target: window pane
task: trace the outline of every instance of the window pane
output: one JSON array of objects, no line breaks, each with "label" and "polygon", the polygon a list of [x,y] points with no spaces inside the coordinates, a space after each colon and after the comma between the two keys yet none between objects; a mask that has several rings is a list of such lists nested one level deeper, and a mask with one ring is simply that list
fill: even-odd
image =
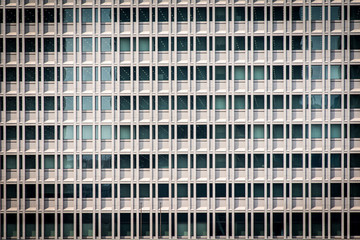
[{"label": "window pane", "polygon": [[130,38],[120,38],[120,52],[126,51],[130,51]]},{"label": "window pane", "polygon": [[150,137],[150,131],[149,126],[139,126],[139,138],[142,139],[149,139]]},{"label": "window pane", "polygon": [[215,96],[215,109],[226,109],[226,96]]},{"label": "window pane", "polygon": [[73,13],[74,9],[72,8],[64,8],[63,11],[63,23],[68,23],[73,22]]},{"label": "window pane", "polygon": [[47,169],[54,169],[55,167],[55,160],[53,155],[45,155],[44,158],[44,168]]},{"label": "window pane", "polygon": [[73,155],[64,155],[63,158],[63,168],[66,169],[73,169],[74,167],[74,159]]},{"label": "window pane", "polygon": [[169,139],[169,129],[168,125],[159,125],[158,128],[158,139]]},{"label": "window pane", "polygon": [[243,7],[235,7],[234,10],[234,20],[237,21],[245,21],[245,8]]},{"label": "window pane", "polygon": [[112,80],[111,71],[111,67],[101,67],[101,81],[110,81]]},{"label": "window pane", "polygon": [[93,80],[92,67],[82,67],[82,81],[91,81]]},{"label": "window pane", "polygon": [[111,22],[111,9],[106,8],[102,8],[101,11],[101,22],[103,23],[107,22]]},{"label": "window pane", "polygon": [[224,154],[216,154],[215,157],[215,168],[226,168],[226,155]]},{"label": "window pane", "polygon": [[254,138],[257,139],[263,139],[264,137],[264,126],[260,125],[254,125]]},{"label": "window pane", "polygon": [[196,10],[196,21],[207,21],[207,15],[206,8],[204,7],[197,7]]},{"label": "window pane", "polygon": [[264,109],[264,96],[254,96],[254,109]]},{"label": "window pane", "polygon": [[311,108],[314,109],[321,109],[322,107],[322,96],[320,95],[312,95],[311,98]]},{"label": "window pane", "polygon": [[292,108],[295,109],[302,109],[303,107],[303,103],[302,96],[300,95],[293,95],[292,98]]},{"label": "window pane", "polygon": [[74,80],[73,71],[73,67],[64,67],[63,70],[63,81],[72,81]]},{"label": "window pane", "polygon": [[86,8],[83,8],[81,14],[82,12],[82,23],[91,23],[92,21],[92,9],[88,8],[90,9]]},{"label": "window pane", "polygon": [[169,156],[167,155],[158,155],[158,168],[169,168]]},{"label": "window pane", "polygon": [[311,66],[311,79],[313,80],[317,80],[322,79],[322,66]]},{"label": "window pane", "polygon": [[311,138],[321,138],[322,136],[322,125],[318,124],[314,124],[312,125],[311,126]]},{"label": "window pane", "polygon": [[158,40],[158,51],[168,51],[169,49],[169,44],[168,37],[159,37]]},{"label": "window pane", "polygon": [[69,140],[73,139],[73,126],[63,126],[63,139],[65,140]]},{"label": "window pane", "polygon": [[112,108],[111,97],[109,96],[102,96],[101,99],[101,110],[111,110]]},{"label": "window pane", "polygon": [[245,96],[235,96],[235,109],[245,109]]},{"label": "window pane", "polygon": [[322,20],[322,7],[311,7],[311,19],[314,20]]},{"label": "window pane", "polygon": [[226,137],[226,126],[224,125],[215,125],[215,138],[218,139],[225,139]]},{"label": "window pane", "polygon": [[142,22],[149,22],[149,8],[139,8],[139,21]]},{"label": "window pane", "polygon": [[244,139],[245,137],[245,126],[243,125],[235,125],[235,139]]},{"label": "window pane", "polygon": [[330,69],[330,78],[333,79],[341,79],[341,66],[336,66],[332,65]]},{"label": "window pane", "polygon": [[206,37],[196,37],[196,51],[206,51],[207,49],[207,41]]},{"label": "window pane", "polygon": [[331,36],[331,42],[330,44],[331,50],[341,50],[341,36]]},{"label": "window pane", "polygon": [[92,126],[82,126],[82,139],[85,140],[92,140],[93,136],[92,135]]},{"label": "window pane", "polygon": [[196,67],[196,80],[207,80],[207,71],[206,67]]},{"label": "window pane", "polygon": [[331,138],[341,138],[341,124],[331,124]]},{"label": "window pane", "polygon": [[235,38],[234,36],[234,50],[245,50],[245,37],[240,37],[236,36]]},{"label": "window pane", "polygon": [[101,126],[101,139],[105,140],[106,139],[111,139],[112,137],[112,127],[110,126]]},{"label": "window pane", "polygon": [[82,38],[82,52],[92,52],[92,38]]},{"label": "window pane", "polygon": [[255,48],[252,50],[264,50],[264,37],[254,37],[254,44],[253,48]]},{"label": "window pane", "polygon": [[215,10],[215,21],[226,21],[226,8],[224,7],[216,7]]},{"label": "window pane", "polygon": [[[360,95],[357,95],[353,94],[355,95],[350,95],[350,108],[352,109],[356,109],[360,108]],[[342,98],[340,97],[342,96],[338,95],[340,99]]]},{"label": "window pane", "polygon": [[140,38],[139,39],[139,51],[149,51],[149,38],[142,37]]},{"label": "window pane", "polygon": [[120,126],[120,139],[130,139],[130,126]]},{"label": "window pane", "polygon": [[73,110],[73,105],[74,105],[73,101],[73,97],[63,97],[63,110]]},{"label": "window pane", "polygon": [[188,49],[188,42],[187,37],[177,37],[177,51],[187,51]]},{"label": "window pane", "polygon": [[90,96],[83,96],[82,99],[82,110],[85,111],[89,110],[93,110],[93,108],[92,97]]},{"label": "window pane", "polygon": [[142,81],[149,81],[150,79],[150,72],[149,67],[139,67],[139,80]]},{"label": "window pane", "polygon": [[177,154],[177,168],[187,168],[188,166],[188,159],[187,155],[183,154],[179,154],[178,156]]},{"label": "window pane", "polygon": [[226,80],[226,67],[224,66],[215,66],[215,80]]},{"label": "window pane", "polygon": [[110,52],[111,50],[111,38],[101,38],[101,52]]},{"label": "window pane", "polygon": [[188,109],[188,97],[186,96],[178,96],[177,99],[177,109],[180,110],[184,110]]},{"label": "window pane", "polygon": [[63,38],[63,52],[73,52],[74,50],[73,38]]},{"label": "window pane", "polygon": [[168,8],[158,8],[158,22],[168,22],[168,17],[169,13]]},{"label": "window pane", "polygon": [[177,8],[177,21],[180,22],[187,21],[187,10],[189,9],[185,8]]},{"label": "window pane", "polygon": [[311,49],[314,50],[322,50],[322,37],[320,36],[311,36]]},{"label": "window pane", "polygon": [[7,155],[6,158],[6,169],[16,169],[17,167],[17,157],[15,156]]},{"label": "window pane", "polygon": [[220,51],[225,51],[226,49],[226,37],[215,37],[215,50]]}]

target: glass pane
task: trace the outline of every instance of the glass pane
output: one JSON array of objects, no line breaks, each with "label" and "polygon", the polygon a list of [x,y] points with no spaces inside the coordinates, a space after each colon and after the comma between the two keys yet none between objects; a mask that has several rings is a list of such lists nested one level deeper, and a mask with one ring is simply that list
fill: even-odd
[{"label": "glass pane", "polygon": [[218,139],[225,139],[226,137],[226,126],[224,125],[215,125],[215,138]]},{"label": "glass pane", "polygon": [[196,37],[196,51],[206,51],[207,49],[207,41],[206,37]]},{"label": "glass pane", "polygon": [[110,126],[101,126],[101,139],[106,140],[104,139],[110,140],[108,139],[112,139],[112,127]]},{"label": "glass pane", "polygon": [[55,169],[55,160],[53,155],[45,155],[44,158],[44,168],[47,169]]},{"label": "glass pane", "polygon": [[311,126],[311,138],[321,138],[322,136],[322,125],[318,124],[314,124],[312,125]]},{"label": "glass pane", "polygon": [[331,138],[341,138],[341,124],[331,124]]},{"label": "glass pane", "polygon": [[311,66],[311,79],[313,80],[317,80],[322,79],[322,66]]},{"label": "glass pane", "polygon": [[245,8],[243,7],[235,7],[234,10],[234,20],[237,21],[245,21]]},{"label": "glass pane", "polygon": [[111,22],[111,9],[105,8],[107,9],[103,8],[101,10],[101,22],[103,23],[107,22]]},{"label": "glass pane", "polygon": [[311,19],[314,20],[322,20],[322,7],[311,7]]},{"label": "glass pane", "polygon": [[111,67],[101,67],[101,81],[110,81],[112,80],[111,71]]},{"label": "glass pane", "polygon": [[74,167],[74,159],[73,155],[64,155],[63,158],[63,168],[66,169],[73,169]]},{"label": "glass pane", "polygon": [[186,184],[177,184],[177,197],[181,198],[182,197],[188,197],[188,185]]},{"label": "glass pane", "polygon": [[142,81],[149,81],[150,79],[150,72],[149,67],[139,67],[139,80]]},{"label": "glass pane", "polygon": [[322,96],[320,95],[312,95],[311,98],[311,108],[314,109],[321,109],[322,107]]},{"label": "glass pane", "polygon": [[215,50],[218,51],[225,51],[226,49],[226,37],[215,37]]},{"label": "glass pane", "polygon": [[169,13],[168,8],[158,8],[158,22],[168,22],[168,17]]},{"label": "glass pane", "polygon": [[146,38],[143,37],[139,38],[139,51],[149,51],[149,38]]},{"label": "glass pane", "polygon": [[331,6],[331,20],[341,20],[341,6]]},{"label": "glass pane", "polygon": [[196,10],[196,21],[207,21],[207,15],[206,8],[204,7],[197,7]]},{"label": "glass pane", "polygon": [[264,126],[262,125],[254,125],[254,138],[257,139],[263,139],[264,137]]},{"label": "glass pane", "polygon": [[63,110],[73,110],[73,105],[74,105],[73,101],[73,97],[63,97]]},{"label": "glass pane", "polygon": [[74,80],[73,71],[73,67],[64,67],[63,70],[63,81],[72,81]]},{"label": "glass pane", "polygon": [[92,38],[82,38],[82,52],[92,52]]},{"label": "glass pane", "polygon": [[101,52],[110,52],[111,50],[111,38],[101,38]]},{"label": "glass pane", "polygon": [[341,50],[341,36],[331,36],[331,42],[330,44],[331,50]]},{"label": "glass pane", "polygon": [[234,50],[245,50],[245,37],[240,37],[236,36],[235,38],[234,36]]},{"label": "glass pane", "polygon": [[333,79],[341,79],[341,66],[332,65],[330,68],[330,78]]},{"label": "glass pane", "polygon": [[187,10],[189,9],[185,8],[177,8],[177,21],[180,22],[187,21]]},{"label": "glass pane", "polygon": [[73,13],[74,9],[72,8],[64,8],[63,11],[63,23],[68,23],[73,22]]},{"label": "glass pane", "polygon": [[149,22],[149,8],[139,8],[139,21],[142,22]]},{"label": "glass pane", "polygon": [[226,109],[226,96],[215,96],[215,109]]},{"label": "glass pane", "polygon": [[63,52],[73,52],[74,50],[73,38],[63,38]]},{"label": "glass pane", "polygon": [[92,140],[93,137],[91,136],[93,135],[92,132],[92,126],[82,126],[82,139],[85,140]]},{"label": "glass pane", "polygon": [[253,48],[255,48],[252,50],[264,50],[264,37],[254,37],[254,44]]},{"label": "glass pane", "polygon": [[322,50],[322,37],[320,36],[311,36],[311,49],[314,50]]},{"label": "glass pane", "polygon": [[110,110],[112,109],[112,105],[111,107],[112,104],[110,95],[109,97],[107,96],[102,96],[101,99],[101,110]]},{"label": "glass pane", "polygon": [[148,96],[140,96],[139,99],[139,110],[148,110],[150,109],[150,105],[149,98]]},{"label": "glass pane", "polygon": [[226,168],[226,155],[224,154],[216,154],[215,157],[215,168]]},{"label": "glass pane", "polygon": [[196,80],[207,80],[207,72],[206,67],[196,67]]},{"label": "glass pane", "polygon": [[245,109],[245,96],[235,96],[235,109]]},{"label": "glass pane", "polygon": [[215,10],[215,21],[226,21],[226,8],[224,7],[216,7]]},{"label": "glass pane", "polygon": [[177,37],[177,51],[187,51],[188,49],[188,42],[187,37]]},{"label": "glass pane", "polygon": [[215,66],[215,80],[226,80],[226,67],[224,66]]},{"label": "glass pane", "polygon": [[187,168],[188,166],[188,160],[187,155],[183,154],[179,154],[178,156],[177,154],[177,168]]},{"label": "glass pane", "polygon": [[273,125],[273,138],[276,139],[283,138],[284,136],[284,130],[282,125]]},{"label": "glass pane", "polygon": [[169,49],[169,44],[168,37],[159,37],[158,40],[158,51],[168,51]]},{"label": "glass pane", "polygon": [[82,216],[82,236],[84,237],[88,237],[93,236],[93,221],[92,219],[93,217],[91,213],[83,213]]},{"label": "glass pane", "polygon": [[169,156],[167,155],[158,155],[158,168],[169,168]]},{"label": "glass pane", "polygon": [[205,213],[197,213],[196,216],[196,230],[197,236],[207,236],[207,214]]},{"label": "glass pane", "polygon": [[130,139],[130,126],[120,126],[120,139]]},{"label": "glass pane", "polygon": [[92,67],[82,67],[82,81],[91,81],[93,80]]},{"label": "glass pane", "polygon": [[161,139],[169,139],[169,129],[168,125],[159,125],[158,128],[158,138]]},{"label": "glass pane", "polygon": [[264,96],[254,96],[254,109],[264,109]]},{"label": "glass pane", "polygon": [[302,96],[300,95],[293,95],[292,98],[292,108],[295,109],[302,109],[303,107],[303,103]]},{"label": "glass pane", "polygon": [[86,8],[83,8],[81,14],[82,12],[82,23],[91,23],[92,21],[92,9],[88,8],[90,9]]},{"label": "glass pane", "polygon": [[168,67],[158,67],[158,80],[161,81],[165,81],[169,80],[169,72]]},{"label": "glass pane", "polygon": [[89,110],[93,110],[93,108],[92,97],[90,96],[83,96],[82,99],[82,110],[85,111]]},{"label": "glass pane", "polygon": [[120,52],[125,51],[130,51],[130,38],[120,38]]},{"label": "glass pane", "polygon": [[245,137],[245,126],[243,125],[235,125],[235,139],[244,139]]},{"label": "glass pane", "polygon": [[16,169],[17,167],[17,158],[16,156],[8,155],[6,157],[6,169]]},{"label": "glass pane", "polygon": [[142,139],[149,139],[150,137],[150,131],[149,126],[139,126],[139,138]]},{"label": "glass pane", "polygon": [[130,22],[130,8],[120,8],[120,22]]},{"label": "glass pane", "polygon": [[178,96],[177,99],[177,109],[180,110],[186,110],[188,107],[188,97],[186,96]]}]

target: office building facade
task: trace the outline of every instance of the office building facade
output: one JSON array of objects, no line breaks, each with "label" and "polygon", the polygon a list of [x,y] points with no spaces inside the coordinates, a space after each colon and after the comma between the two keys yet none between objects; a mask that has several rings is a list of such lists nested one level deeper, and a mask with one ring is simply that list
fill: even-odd
[{"label": "office building facade", "polygon": [[341,239],[360,238],[360,0],[352,0],[122,0],[0,0],[0,151],[0,239],[183,239],[292,238]]}]

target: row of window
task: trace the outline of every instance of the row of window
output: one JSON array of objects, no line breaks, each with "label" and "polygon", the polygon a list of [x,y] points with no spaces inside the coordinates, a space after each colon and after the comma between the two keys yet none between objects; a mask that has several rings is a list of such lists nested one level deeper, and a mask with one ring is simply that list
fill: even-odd
[{"label": "row of window", "polygon": [[[324,95],[313,94],[311,95],[292,95],[290,100],[290,95],[278,95],[268,96],[260,95],[248,96],[246,102],[246,96],[242,95],[229,96],[228,99],[225,95],[205,96],[168,96],[160,96],[156,97],[144,96],[119,96],[120,103],[119,110],[169,110],[170,106],[172,110],[184,110],[193,109],[202,110],[213,109],[213,101],[215,110],[236,109],[253,109],[290,109],[290,104],[292,109],[320,109],[328,109],[330,104],[330,109],[342,109],[342,96],[338,94]],[[41,111],[39,110],[51,111],[55,111],[55,101],[56,97],[45,96],[43,102],[41,97],[32,97],[24,97],[25,103],[23,108],[23,97],[19,97],[19,102],[16,97],[5,97],[6,102],[5,107],[5,111]],[[117,110],[118,106],[118,97],[114,96],[114,104],[111,96],[84,96],[80,97],[75,97],[76,101],[76,110],[88,111],[99,110]],[[74,96],[64,96],[61,104],[60,97],[57,97],[57,110],[74,111]],[[350,94],[350,109],[360,109],[360,95],[354,94]],[[347,109],[347,96],[344,94],[344,105],[343,109]],[[4,99],[0,97],[0,104],[3,104]]]},{"label": "row of window", "polygon": [[[57,169],[89,169],[98,169],[100,164],[101,169],[117,169],[119,164],[119,169],[142,168],[157,168],[161,169],[176,168],[214,168],[233,168],[265,168],[302,168],[328,168],[328,158],[330,158],[330,168],[336,168],[347,167],[347,153],[342,160],[341,154],[333,153],[329,156],[320,154],[285,154],[275,154],[271,155],[257,154],[252,155],[239,154],[230,155],[222,154],[208,155],[204,154],[188,155],[184,154],[170,155],[161,154],[155,155],[140,154],[140,156],[121,154],[118,161],[118,155],[113,156],[109,154],[95,155],[95,156],[86,154],[79,156],[67,155],[57,156]],[[20,155],[18,161],[16,155],[6,155],[6,169],[17,169],[19,164],[19,169],[25,168],[26,169],[55,169],[55,155],[44,155],[44,157],[33,155],[24,155],[25,162],[23,167],[23,156]],[[349,160],[350,168],[360,168],[359,154],[350,154]],[[3,169],[4,163],[2,158],[0,162],[1,169]]]},{"label": "row of window", "polygon": [[[273,126],[260,124],[254,125],[252,130],[251,125],[247,125],[247,133],[246,130],[246,125],[235,124],[233,128],[232,125],[165,125],[153,126],[145,125],[133,126],[133,136],[131,133],[131,126],[127,125],[120,125],[120,139],[123,140],[140,138],[140,140],[153,139],[214,139],[232,139],[232,133],[235,139],[270,139],[271,135],[273,139],[282,139],[287,138],[298,139],[309,138],[309,133],[311,139],[316,139],[329,138],[328,133],[329,124],[311,124],[310,128],[308,124],[293,124],[291,125],[275,124]],[[118,139],[118,126],[105,125],[97,126],[89,125],[75,126],[69,125],[63,127],[63,131],[60,130],[60,126],[57,127],[57,135],[58,139],[69,140],[92,140],[96,139],[107,140]],[[42,140],[42,130],[44,133],[43,140],[55,140],[55,126],[49,126],[40,127],[32,126],[25,126],[23,131],[23,127],[10,126],[6,126],[6,140],[22,140],[24,134],[26,140]],[[347,124],[343,125],[339,124],[330,124],[330,138],[347,138]],[[360,138],[360,124],[350,124],[350,138]],[[3,133],[1,133],[0,139],[3,139]],[[231,132],[234,127],[234,134]],[[3,131],[2,126],[0,130]]]},{"label": "row of window", "polygon": [[[165,198],[172,197],[183,198],[194,197],[198,198],[219,197],[255,197],[271,197],[275,198],[280,197],[313,197],[347,197],[347,184],[335,183],[331,183],[329,188],[327,183],[317,183],[305,184],[305,189],[303,183],[290,183],[285,184],[281,183],[267,184],[260,183],[248,184],[237,183],[233,184],[218,183],[214,184],[171,184],[132,184],[119,184],[119,197],[117,184],[81,184],[65,184],[61,185],[49,184],[31,184],[19,185],[19,197],[17,184],[6,184],[6,198],[23,198],[23,185],[25,189],[25,198],[53,198],[57,197],[70,198],[86,198],[136,198],[138,193],[139,198]],[[360,197],[360,183],[350,183],[350,197]],[[3,184],[0,188],[1,192],[0,194],[3,199]],[[234,196],[232,193],[234,184]],[[54,193],[57,186],[57,194]],[[76,187],[76,194],[73,193]],[[305,191],[305,195],[303,196],[303,190]],[[342,191],[344,191],[344,195],[342,196]],[[327,193],[330,189],[330,194]]]},{"label": "row of window", "polygon": [[[285,80],[283,79],[301,80],[305,75],[305,79],[309,79],[309,74],[311,80],[322,80],[323,78],[332,80],[348,78],[347,66],[335,65],[328,66],[316,65],[295,65],[287,66],[247,66],[208,66],[182,66],[172,67],[164,66],[152,67],[146,66],[132,67],[115,67],[106,66],[100,67],[66,67],[60,68],[48,67],[40,68],[30,67],[25,67],[23,75],[23,68],[9,67],[5,68],[5,78],[6,82],[13,82],[25,80],[30,82],[43,80],[46,81],[61,81],[68,82],[76,80],[85,82],[92,81],[118,81],[118,68],[120,81],[148,81],[152,80],[163,81],[174,80],[181,81],[196,80],[200,81],[213,80],[247,80],[266,80]],[[360,79],[360,65],[349,65],[350,79]],[[4,69],[0,67],[0,81],[4,80]]]},{"label": "row of window", "polygon": [[[50,23],[55,23],[55,17],[58,23],[62,17],[63,23],[73,23],[75,18],[76,22],[90,23],[99,21],[99,14],[101,23],[109,23],[113,21],[117,22],[118,20],[122,23],[129,22],[148,22],[153,21],[164,22],[175,21],[180,22],[195,21],[199,22],[212,21],[263,21],[267,20],[278,21],[290,20],[297,21],[310,20],[314,21],[329,20],[348,20],[347,13],[347,6],[333,6],[329,7],[315,6],[308,7],[296,6],[289,7],[275,6],[271,7],[213,7],[197,7],[185,8],[187,7],[167,8],[121,8],[117,9],[105,8],[81,8],[64,8],[62,12],[57,8],[55,16],[55,9],[50,8],[40,9],[27,8],[23,10],[19,9],[19,14],[17,15],[16,9],[6,9],[5,14],[5,23],[16,23],[19,15],[18,21],[22,23],[22,13],[24,10],[24,23],[31,23],[39,22]],[[350,20],[360,20],[360,6],[349,6],[350,12]],[[4,15],[1,9],[0,16]],[[36,18],[36,11],[38,15]]]},{"label": "row of window", "polygon": [[[95,38],[89,37],[75,38],[75,43],[73,38],[57,38],[57,49],[55,49],[55,38],[39,38],[36,46],[36,38],[24,38],[25,52],[41,52],[43,43],[43,52],[50,52],[61,51],[66,52],[94,52],[114,52],[118,51],[118,39],[119,41],[119,52],[126,52],[139,50],[140,51],[156,51],[160,52],[167,51],[213,51],[229,51],[233,50],[238,51],[253,50],[257,51],[266,50],[309,50],[309,44],[311,50],[342,50],[342,45],[346,51],[347,47],[347,36],[344,36],[342,44],[342,35],[336,35],[326,36],[316,35],[310,36],[275,36],[271,37],[257,36],[252,37],[248,36],[246,42],[246,37],[242,36],[227,37],[223,36],[209,37],[160,37],[154,38],[144,37],[134,38],[127,37],[113,38],[107,37]],[[16,42],[16,38],[6,38],[6,52],[22,52],[22,39]],[[350,50],[356,50],[360,49],[360,35],[350,35]],[[0,50],[2,53],[2,42],[0,42]]]},{"label": "row of window", "polygon": [[[2,221],[1,229],[4,234],[4,224],[6,227],[7,237],[17,237],[18,230],[22,237],[24,225],[25,230],[24,232],[26,237],[36,237],[36,233],[48,237],[55,237],[56,228],[58,237],[62,236],[65,238],[80,237],[103,237],[118,236],[122,237],[129,236],[153,236],[157,233],[158,236],[217,236],[270,236],[270,232],[275,236],[321,236],[331,234],[331,236],[340,236],[344,234],[346,239],[348,233],[347,224],[342,228],[342,222],[347,223],[348,213],[310,213],[255,213],[233,213],[195,213],[146,213],[142,212],[138,214],[134,213],[80,213],[66,213],[60,214],[48,213],[42,214],[28,213],[19,215],[11,213],[6,213],[6,221]],[[350,220],[349,227],[351,236],[359,236],[360,213],[349,213]],[[36,225],[37,218],[40,222]],[[0,214],[3,220],[4,215]],[[251,230],[253,226],[253,233]]]}]

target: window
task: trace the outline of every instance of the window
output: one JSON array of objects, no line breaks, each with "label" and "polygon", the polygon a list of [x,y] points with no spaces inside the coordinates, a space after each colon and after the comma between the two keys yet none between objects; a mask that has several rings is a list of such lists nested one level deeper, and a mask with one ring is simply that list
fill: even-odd
[{"label": "window", "polygon": [[112,126],[101,126],[101,139],[104,140],[108,140],[112,139]]},{"label": "window", "polygon": [[177,197],[179,198],[184,197],[188,197],[188,185],[186,184],[177,184]]},{"label": "window", "polygon": [[150,103],[149,96],[139,96],[139,110],[149,110],[150,108]]},{"label": "window", "polygon": [[82,184],[82,198],[92,198],[93,196],[93,185],[91,184]]},{"label": "window", "polygon": [[69,23],[73,22],[73,13],[74,9],[72,8],[64,8],[63,11],[63,23]]},{"label": "window", "polygon": [[129,184],[120,184],[120,198],[127,198],[131,197],[131,185]]},{"label": "window", "polygon": [[196,10],[196,21],[200,22],[205,21],[207,21],[207,14],[206,10],[208,10],[204,7],[197,7]]},{"label": "window", "polygon": [[236,110],[237,109],[245,109],[245,96],[235,96],[234,100],[235,102],[234,106]]},{"label": "window", "polygon": [[311,50],[322,50],[322,37],[320,36],[311,36]]},{"label": "window", "polygon": [[[350,109],[359,109],[360,107],[360,95],[357,95],[353,94],[351,95],[350,96]],[[338,95],[340,99],[342,98],[340,97],[342,96]]]},{"label": "window", "polygon": [[253,20],[256,21],[264,21],[264,7],[254,7],[253,10]]},{"label": "window", "polygon": [[92,38],[82,38],[82,52],[90,52],[94,51],[92,49]]},{"label": "window", "polygon": [[215,197],[226,197],[226,184],[215,184]]},{"label": "window", "polygon": [[130,139],[130,126],[122,125],[120,127],[120,139]]},{"label": "window", "polygon": [[140,37],[139,40],[139,51],[149,51],[149,38],[144,37]]},{"label": "window", "polygon": [[273,195],[274,199],[276,197],[284,197],[284,193],[283,184],[282,184],[277,183],[273,184]]},{"label": "window", "polygon": [[84,111],[88,111],[93,110],[93,108],[92,97],[90,96],[83,96],[82,99],[82,110]]},{"label": "window", "polygon": [[303,138],[303,136],[302,125],[293,124],[292,127],[292,138]]},{"label": "window", "polygon": [[263,139],[264,137],[264,126],[262,125],[254,125],[254,138],[257,139]]},{"label": "window", "polygon": [[101,67],[101,81],[110,81],[112,80],[111,71],[112,73],[111,67]]},{"label": "window", "polygon": [[253,50],[264,50],[264,37],[254,37],[253,40]]},{"label": "window", "polygon": [[226,96],[215,96],[215,109],[219,110],[224,109],[226,109]]},{"label": "window", "polygon": [[177,157],[177,168],[187,168],[188,166],[188,159],[187,155],[183,154],[178,154]]},{"label": "window", "polygon": [[139,197],[142,198],[146,198],[150,197],[150,185],[148,184],[139,184]]},{"label": "window", "polygon": [[196,51],[206,51],[207,49],[207,41],[206,37],[196,37]]},{"label": "window", "polygon": [[120,38],[120,52],[125,52],[130,51],[130,38]]},{"label": "window", "polygon": [[321,109],[322,107],[322,96],[320,95],[311,95],[311,108],[314,109]]},{"label": "window", "polygon": [[273,7],[273,21],[283,21],[284,19],[284,8],[282,7]]},{"label": "window", "polygon": [[264,197],[264,185],[262,184],[254,184],[254,197]]},{"label": "window", "polygon": [[130,22],[130,8],[120,8],[120,22]]},{"label": "window", "polygon": [[322,125],[320,124],[312,124],[311,127],[311,138],[322,138]]},{"label": "window", "polygon": [[196,230],[197,236],[207,236],[207,214],[205,213],[196,213]]},{"label": "window", "polygon": [[292,186],[292,197],[302,197],[303,194],[302,193],[303,189],[302,191],[302,184],[300,183],[293,183]]},{"label": "window", "polygon": [[312,6],[311,9],[311,20],[322,20],[322,7],[316,7]]},{"label": "window", "polygon": [[284,130],[283,125],[273,125],[273,138],[275,139],[279,139],[284,137]]},{"label": "window", "polygon": [[169,156],[167,155],[158,155],[158,168],[169,168]]},{"label": "window", "polygon": [[63,109],[64,111],[68,111],[73,110],[74,105],[73,98],[72,96],[68,97],[64,96],[63,99]]},{"label": "window", "polygon": [[199,139],[206,139],[207,137],[207,126],[205,125],[196,125],[196,138]]},{"label": "window", "polygon": [[330,48],[332,50],[341,50],[341,37],[340,35],[338,36],[331,36],[330,41],[331,39]]},{"label": "window", "polygon": [[88,8],[83,8],[81,12],[82,16],[82,23],[91,23],[92,21],[92,9]]},{"label": "window", "polygon": [[226,21],[226,8],[224,7],[216,7],[215,10],[215,21]]},{"label": "window", "polygon": [[234,7],[234,20],[237,21],[245,21],[245,8],[243,7]]},{"label": "window", "polygon": [[93,236],[93,217],[92,213],[82,213],[82,237],[89,237]]},{"label": "window", "polygon": [[64,155],[63,158],[63,169],[73,169],[74,167],[74,159],[73,155]]},{"label": "window", "polygon": [[93,79],[92,67],[82,67],[82,81],[92,81]]},{"label": "window", "polygon": [[311,79],[313,80],[317,80],[322,79],[322,66],[318,66],[314,65],[316,66],[311,66]]},{"label": "window", "polygon": [[169,49],[169,44],[168,37],[159,37],[158,40],[158,51],[168,51]]},{"label": "window", "polygon": [[177,99],[177,109],[180,110],[187,110],[188,108],[188,97],[186,96],[178,96]]},{"label": "window", "polygon": [[196,157],[196,168],[206,168],[207,166],[207,156],[204,154],[197,154]]},{"label": "window", "polygon": [[47,169],[55,169],[55,159],[53,155],[45,155],[44,158],[44,168]]},{"label": "window", "polygon": [[150,130],[149,126],[139,126],[139,139],[149,139],[150,137]]},{"label": "window", "polygon": [[100,11],[101,15],[101,22],[104,23],[111,22],[111,9],[107,8],[103,8],[100,10],[101,12]]},{"label": "window", "polygon": [[311,183],[311,197],[322,197],[322,184],[320,183]]},{"label": "window", "polygon": [[44,97],[44,110],[47,111],[51,111],[55,110],[54,97]]},{"label": "window", "polygon": [[149,67],[139,67],[139,80],[142,81],[149,81],[150,79],[150,71]]},{"label": "window", "polygon": [[187,51],[188,49],[188,42],[187,37],[177,37],[177,51]]},{"label": "window", "polygon": [[101,52],[110,52],[111,50],[111,38],[101,38]]},{"label": "window", "polygon": [[225,139],[226,137],[226,125],[215,125],[215,138],[218,139]]},{"label": "window", "polygon": [[207,185],[205,184],[196,184],[196,197],[199,198],[203,197],[207,197]]},{"label": "window", "polygon": [[331,138],[341,138],[341,124],[331,124]]},{"label": "window", "polygon": [[112,105],[111,107],[112,103],[111,98],[110,96],[101,96],[101,110],[112,110]]},{"label": "window", "polygon": [[215,50],[218,51],[225,51],[226,49],[226,37],[215,37]]},{"label": "window", "polygon": [[332,21],[337,20],[341,20],[341,6],[332,6],[330,7],[331,15],[331,19]]},{"label": "window", "polygon": [[178,22],[182,22],[187,21],[188,15],[187,13],[188,9],[189,8],[177,8],[177,20]]},{"label": "window", "polygon": [[235,36],[234,39],[234,50],[237,51],[241,51],[245,50],[245,37],[237,36]]},{"label": "window", "polygon": [[168,8],[158,8],[158,22],[168,22],[169,20],[168,15],[169,17],[169,13]]},{"label": "window", "polygon": [[82,126],[82,139],[85,140],[92,140],[93,138],[93,127],[91,126]]},{"label": "window", "polygon": [[139,8],[139,22],[149,22],[149,8]]},{"label": "window", "polygon": [[293,95],[292,98],[292,108],[295,109],[302,109],[303,107],[303,97],[300,95]]},{"label": "window", "polygon": [[224,66],[215,66],[215,80],[226,80],[226,67]]},{"label": "window", "polygon": [[226,155],[224,154],[216,154],[215,157],[215,168],[226,168]]},{"label": "window", "polygon": [[264,109],[264,96],[257,95],[255,96],[254,97],[254,109]]}]

